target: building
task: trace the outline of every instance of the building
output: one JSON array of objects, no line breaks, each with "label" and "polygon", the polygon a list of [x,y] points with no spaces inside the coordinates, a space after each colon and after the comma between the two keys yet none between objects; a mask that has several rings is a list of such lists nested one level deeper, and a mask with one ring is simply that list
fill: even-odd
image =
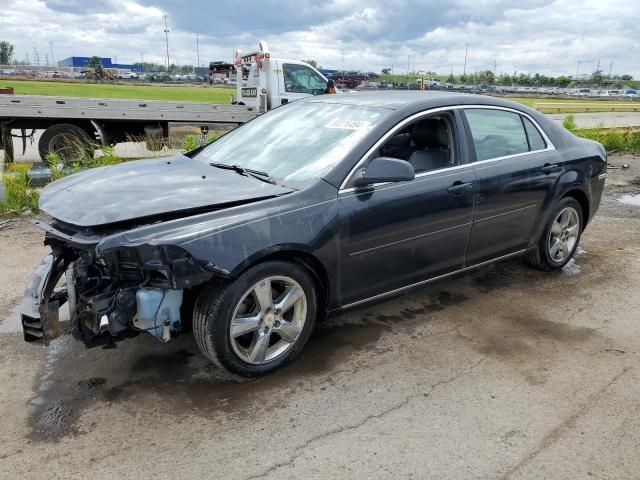
[{"label": "building", "polygon": [[[89,62],[92,57],[80,57],[72,56],[74,57],[69,57],[58,62],[58,66],[62,67],[83,68],[87,66]],[[124,64],[120,64],[112,63],[111,58],[101,57],[101,64],[103,68],[107,69],[138,70],[140,71],[141,69],[139,65]]]}]

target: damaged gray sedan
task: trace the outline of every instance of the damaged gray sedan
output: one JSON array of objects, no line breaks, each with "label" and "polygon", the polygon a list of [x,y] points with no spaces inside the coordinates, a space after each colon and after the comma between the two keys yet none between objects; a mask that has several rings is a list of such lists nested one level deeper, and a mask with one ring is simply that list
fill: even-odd
[{"label": "damaged gray sedan", "polygon": [[[22,319],[25,340],[48,343],[67,332],[90,346],[114,342],[145,332],[165,343],[181,331],[192,330],[201,352],[215,364],[242,376],[265,374],[292,360],[306,344],[316,321],[328,314],[381,299],[493,261],[523,255],[535,266],[547,270],[561,269],[573,256],[583,230],[598,208],[606,174],[606,154],[601,145],[575,137],[539,113],[515,103],[487,97],[419,92],[394,92],[308,98],[270,111],[196,151],[168,158],[138,161],[86,171],[55,182],[42,191],[40,208],[52,218],[50,223],[37,222],[52,250],[32,276],[23,302]],[[69,310],[69,320],[59,317],[62,305]]]}]

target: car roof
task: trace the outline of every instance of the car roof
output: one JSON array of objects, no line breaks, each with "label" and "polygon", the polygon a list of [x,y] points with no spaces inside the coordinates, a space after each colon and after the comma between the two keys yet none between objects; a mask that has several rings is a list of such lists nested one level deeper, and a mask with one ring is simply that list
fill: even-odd
[{"label": "car roof", "polygon": [[444,106],[477,104],[482,105],[491,105],[522,109],[523,105],[518,103],[491,96],[428,90],[428,91],[394,90],[396,91],[382,91],[350,92],[331,95],[321,95],[308,98],[302,101],[313,103],[318,103],[352,105],[375,107],[391,109],[398,109],[412,105],[424,108]]}]

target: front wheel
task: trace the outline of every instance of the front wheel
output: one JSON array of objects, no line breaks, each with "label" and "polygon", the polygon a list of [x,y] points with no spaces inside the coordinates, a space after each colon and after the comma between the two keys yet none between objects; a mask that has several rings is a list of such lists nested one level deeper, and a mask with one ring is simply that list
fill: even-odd
[{"label": "front wheel", "polygon": [[578,246],[583,226],[583,220],[582,209],[579,203],[572,197],[565,197],[557,204],[551,217],[547,224],[536,249],[529,253],[528,260],[531,265],[546,271],[550,271],[562,268],[571,260]]},{"label": "front wheel", "polygon": [[218,366],[238,375],[251,377],[269,373],[294,359],[306,344],[315,323],[317,315],[317,298],[314,280],[304,267],[289,262],[269,261],[252,267],[229,284],[206,286],[198,296],[194,308],[193,324],[194,336],[203,354]]}]

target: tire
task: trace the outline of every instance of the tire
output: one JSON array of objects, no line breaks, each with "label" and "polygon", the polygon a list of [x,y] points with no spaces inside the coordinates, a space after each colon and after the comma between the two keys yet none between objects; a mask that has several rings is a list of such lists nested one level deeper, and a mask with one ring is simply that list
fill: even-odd
[{"label": "tire", "polygon": [[[194,306],[193,329],[195,340],[203,354],[217,366],[235,374],[245,377],[255,377],[272,372],[293,360],[306,344],[315,324],[318,313],[317,289],[312,276],[305,268],[295,263],[280,261],[268,261],[251,267],[232,282],[207,285],[201,291]],[[296,302],[281,302],[285,297]],[[279,306],[283,307],[281,312],[277,311]]]},{"label": "tire", "polygon": [[47,158],[47,153],[52,152],[58,154],[64,163],[69,163],[77,161],[83,163],[89,160],[93,159],[95,149],[87,132],[76,125],[70,124],[55,124],[45,130],[41,136],[38,145],[39,153],[42,160],[48,163]]},{"label": "tire", "polygon": [[[549,220],[546,225],[536,248],[528,253],[527,259],[529,264],[544,271],[551,271],[561,269],[571,260],[579,243],[584,223],[581,205],[573,197],[565,197],[557,203]],[[564,227],[564,221],[568,219],[569,223]]]},{"label": "tire", "polygon": [[11,135],[11,129],[2,129],[0,132],[0,149],[4,150],[4,155],[2,160],[7,163],[14,163],[14,153],[13,138]]},{"label": "tire", "polygon": [[162,138],[145,138],[145,145],[147,150],[155,152],[161,151],[167,146],[167,141]]}]

